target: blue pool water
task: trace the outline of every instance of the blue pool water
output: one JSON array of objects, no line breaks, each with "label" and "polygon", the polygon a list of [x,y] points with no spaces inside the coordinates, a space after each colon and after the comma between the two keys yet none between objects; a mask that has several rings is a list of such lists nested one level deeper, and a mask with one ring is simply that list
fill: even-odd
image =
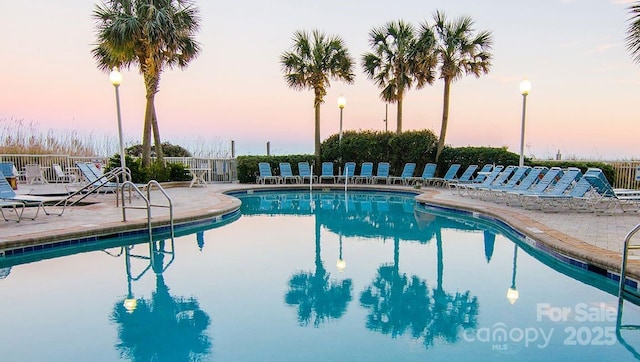
[{"label": "blue pool water", "polygon": [[[371,192],[307,192],[259,192],[234,194],[242,200],[241,216],[218,223],[213,221],[189,230],[179,230],[177,239],[146,241],[144,236],[132,236],[0,258],[0,337],[3,361],[67,361],[71,360],[202,361],[314,361],[337,360],[378,361],[481,360],[636,360],[640,346],[640,331],[624,331],[616,335],[617,299],[615,282],[602,275],[564,264],[545,256],[505,226],[482,219],[417,205],[410,194]],[[639,307],[626,302],[623,317],[625,324],[640,324]]]}]

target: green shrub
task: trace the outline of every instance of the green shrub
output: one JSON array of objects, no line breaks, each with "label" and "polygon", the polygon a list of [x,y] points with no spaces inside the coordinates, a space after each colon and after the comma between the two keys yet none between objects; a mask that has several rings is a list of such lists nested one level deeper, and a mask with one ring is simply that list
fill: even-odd
[{"label": "green shrub", "polygon": [[321,144],[321,158],[326,161],[333,161],[337,169],[344,167],[345,162],[353,161],[359,166],[364,162],[372,162],[376,164],[380,162],[389,162],[391,166],[390,174],[400,174],[405,163],[414,161],[417,165],[416,169],[422,169],[426,163],[433,162],[435,155],[435,148],[437,144],[437,137],[429,130],[422,130],[418,131],[409,131],[398,134],[390,132],[368,131],[350,131],[343,133],[342,143],[337,135],[332,135]]},{"label": "green shrub", "polygon": [[[192,154],[188,150],[183,147],[178,145],[174,145],[168,142],[164,142],[161,144],[164,157],[192,157]],[[137,144],[127,148],[124,152],[128,155],[134,156],[138,156],[142,154],[142,144]],[[153,153],[155,150],[155,145],[151,145],[151,149]]]},{"label": "green shrub", "polygon": [[[126,167],[130,170],[131,174],[132,182],[142,184],[146,183],[151,180],[155,180],[159,182],[178,181],[187,181],[191,180],[191,176],[184,165],[175,163],[170,163],[165,166],[162,162],[154,162],[147,168],[143,168],[141,162],[141,158],[125,155]],[[108,164],[105,169],[105,172],[120,166],[120,158],[119,153],[110,158]]]}]

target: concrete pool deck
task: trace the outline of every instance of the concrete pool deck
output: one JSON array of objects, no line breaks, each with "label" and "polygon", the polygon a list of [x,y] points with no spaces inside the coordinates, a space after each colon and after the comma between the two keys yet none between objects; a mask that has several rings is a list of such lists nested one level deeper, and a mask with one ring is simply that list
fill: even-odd
[{"label": "concrete pool deck", "polygon": [[[429,187],[418,190],[408,187],[379,185],[375,186],[357,185],[366,188],[386,188],[394,190],[419,191],[418,201],[480,212],[501,220],[532,239],[543,243],[554,250],[607,270],[618,271],[620,267],[623,243],[627,233],[640,222],[640,214],[618,212],[610,216],[599,216],[592,213],[564,212],[551,213],[514,207],[457,195],[446,189]],[[146,210],[127,210],[127,222],[122,221],[122,210],[115,205],[115,198],[112,194],[87,197],[88,205],[67,208],[62,216],[40,214],[35,220],[28,219],[36,210],[27,208],[22,222],[0,221],[0,249],[49,242],[55,240],[74,239],[96,234],[107,235],[126,230],[146,228]],[[174,220],[179,223],[205,217],[213,217],[227,213],[238,208],[240,204],[237,199],[221,194],[226,191],[261,187],[265,185],[223,184],[210,184],[206,187],[170,187],[166,189],[174,204]],[[20,184],[18,193],[53,193],[65,190],[63,185],[24,185]],[[152,208],[153,225],[167,224],[169,217],[167,208]],[[640,280],[640,260],[629,260],[628,275],[636,280]],[[152,202],[165,203],[158,191],[152,191]],[[281,188],[293,185],[265,186]]]}]

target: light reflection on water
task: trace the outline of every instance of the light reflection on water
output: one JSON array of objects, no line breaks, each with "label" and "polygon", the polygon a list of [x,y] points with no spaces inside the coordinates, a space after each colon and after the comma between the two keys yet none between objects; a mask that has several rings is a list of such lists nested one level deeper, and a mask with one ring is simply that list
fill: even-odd
[{"label": "light reflection on water", "polygon": [[[383,193],[302,193],[275,194],[259,193],[243,196],[242,217],[230,224],[170,240],[119,247],[61,257],[12,266],[6,259],[0,262],[7,274],[0,282],[0,339],[11,348],[3,350],[3,361],[52,360],[296,360],[415,360],[434,359],[477,360],[604,359],[629,360],[634,356],[616,341],[610,345],[604,333],[601,346],[595,335],[615,325],[605,312],[597,316],[595,311],[615,308],[616,297],[551,269],[517,247],[498,229],[471,220],[432,214],[415,205],[412,196]],[[539,310],[554,312],[556,308],[571,308],[567,321],[553,321]],[[578,346],[565,345],[574,330],[581,333]],[[638,321],[637,307],[627,307],[626,317]],[[576,321],[582,311],[592,311],[592,321]],[[511,333],[505,340],[496,340],[501,328]],[[506,299],[509,288],[518,291],[518,298]],[[136,301],[134,310],[129,302],[129,312],[123,303],[127,299]],[[640,338],[630,333],[630,340],[637,344]],[[530,335],[519,340],[519,331]]]}]

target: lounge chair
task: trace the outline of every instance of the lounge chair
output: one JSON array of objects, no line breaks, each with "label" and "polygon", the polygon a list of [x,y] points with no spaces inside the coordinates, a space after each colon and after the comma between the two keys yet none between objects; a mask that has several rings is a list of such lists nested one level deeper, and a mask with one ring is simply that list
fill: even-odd
[{"label": "lounge chair", "polygon": [[[455,189],[458,191],[459,195],[464,196],[464,191],[470,196],[472,192],[477,190],[477,188],[483,187],[487,187],[493,183],[500,174],[504,168],[501,164],[494,167],[492,165],[492,170],[486,174],[484,173],[478,175],[483,177],[483,181],[478,183],[474,182],[469,184],[464,184],[458,183],[454,185]],[[475,178],[478,179],[478,177]]]},{"label": "lounge chair", "polygon": [[[506,183],[502,183],[499,176],[494,183],[486,187],[479,188],[480,198],[490,198],[494,195],[493,191],[511,190],[524,178],[531,168],[528,166],[523,166],[512,169],[510,171],[508,166],[503,173],[507,176]],[[508,177],[510,172],[512,173],[510,177]]]},{"label": "lounge chair", "polygon": [[336,175],[334,173],[334,166],[333,162],[324,162],[323,161],[322,166],[321,174],[319,178],[319,183],[322,183],[325,179],[329,180],[333,183],[335,183],[336,179]]},{"label": "lounge chair", "polygon": [[266,184],[268,181],[275,184],[279,184],[282,180],[281,176],[276,176],[272,174],[271,167],[268,162],[261,162],[258,164],[259,174],[256,180],[256,183]]},{"label": "lounge chair", "polygon": [[298,166],[299,178],[300,176],[302,182],[305,183],[307,179],[311,182],[317,182],[317,177],[316,175],[312,175],[311,172],[310,166],[308,162],[298,162]]},{"label": "lounge chair", "polygon": [[444,186],[442,187],[448,186],[448,182],[449,182],[456,179],[456,176],[461,166],[460,164],[452,164],[447,171],[443,177],[434,177],[428,181],[431,185],[436,186]]},{"label": "lounge chair", "polygon": [[509,192],[516,192],[525,191],[531,188],[535,184],[542,179],[548,170],[548,168],[543,166],[537,166],[530,169],[527,173],[525,177],[520,180],[517,184],[509,188],[507,187],[503,188],[493,189],[491,191],[494,197],[493,200],[498,202],[503,199],[505,199]]},{"label": "lounge chair", "polygon": [[471,183],[473,180],[473,176],[478,167],[478,165],[472,164],[467,167],[463,173],[459,178],[456,178],[446,181],[445,185],[450,188],[455,184],[460,183]]},{"label": "lounge chair", "polygon": [[[416,185],[420,184],[421,185],[426,185],[431,180],[435,178],[435,174],[437,166],[435,163],[427,163],[424,167],[422,174],[418,177],[413,177],[413,172],[411,172],[411,176],[403,180],[403,184],[408,184],[410,183]],[[405,168],[410,164],[406,164]],[[415,163],[413,167],[415,171]],[[403,174],[405,172],[403,169]]]},{"label": "lounge chair", "polygon": [[380,181],[385,181],[383,182],[388,183],[390,168],[390,164],[387,162],[379,162],[377,166],[377,171],[375,176],[372,176],[371,181],[372,184],[376,184]]},{"label": "lounge chair", "polygon": [[[473,183],[480,183],[484,182],[485,179],[488,174],[493,170],[495,166],[491,164],[485,164],[482,168],[477,174],[475,178],[473,179]],[[502,167],[504,166],[499,166]]]},{"label": "lounge chair", "polygon": [[[25,206],[25,203],[20,201],[0,200],[0,212],[2,216],[5,221],[14,221],[19,222],[21,221]],[[16,218],[10,218],[5,215],[5,209],[10,208],[16,214]]]},{"label": "lounge chair", "polygon": [[[30,219],[35,220],[37,217],[41,208],[46,215],[56,214],[54,215],[62,215],[66,207],[66,197],[53,197],[16,194],[15,192],[7,181],[3,173],[0,170],[0,201],[7,203],[5,206],[11,206],[11,203],[22,203],[24,207],[33,206],[37,207],[35,215]],[[45,203],[55,203],[63,208],[59,213],[50,213],[45,207]],[[15,221],[19,221],[22,217],[22,213],[21,213]],[[65,201],[64,204],[60,202]],[[13,205],[17,207],[18,205]],[[3,217],[4,219],[4,212]]]},{"label": "lounge chair", "polygon": [[410,180],[412,179],[415,171],[416,164],[414,163],[406,163],[403,168],[402,172],[400,176],[392,176],[387,179],[387,184],[395,184],[396,181],[400,181],[403,185],[407,185]]},{"label": "lounge chair", "polygon": [[346,162],[344,166],[344,169],[341,175],[336,176],[336,182],[340,183],[345,181],[345,178],[347,183],[353,183],[353,179],[355,174],[356,163],[354,162]]},{"label": "lounge chair", "polygon": [[[94,192],[98,193],[103,192],[103,193],[116,192],[119,186],[118,183],[112,182],[106,177],[102,173],[92,162],[77,162],[76,166],[87,183],[84,187],[87,187],[87,192]],[[101,173],[97,176],[96,172]]]},{"label": "lounge chair", "polygon": [[610,212],[612,215],[618,207],[624,212],[631,211],[637,212],[640,208],[640,190],[622,189],[614,189],[604,175],[600,170],[600,173],[586,173],[585,178],[595,190],[600,197],[588,201],[592,210],[596,213],[601,213]]},{"label": "lounge chair", "polygon": [[541,194],[549,187],[557,182],[561,178],[564,173],[560,167],[553,167],[544,173],[544,176],[538,181],[533,183],[530,187],[526,188],[519,186],[510,191],[507,191],[505,197],[507,205],[512,206],[516,206],[521,205],[521,195],[534,194]]},{"label": "lounge chair", "polygon": [[282,162],[280,163],[279,164],[280,172],[280,176],[282,180],[282,183],[286,184],[289,179],[293,183],[301,183],[302,181],[300,176],[293,175],[291,164],[288,162]]},{"label": "lounge chair", "polygon": [[61,182],[65,182],[72,183],[76,182],[76,176],[72,174],[65,173],[62,168],[59,164],[53,164],[52,167],[56,177],[55,183]]},{"label": "lounge chair", "polygon": [[570,187],[582,177],[582,173],[579,168],[569,167],[555,184],[550,186],[542,193],[533,193],[520,195],[521,203],[524,208],[529,209],[540,209],[542,205],[542,201],[544,197],[552,196],[555,197],[563,195]]},{"label": "lounge chair", "polygon": [[27,184],[32,184],[36,183],[47,184],[48,182],[44,176],[41,166],[37,164],[27,164],[25,167],[25,176]]},{"label": "lounge chair", "polygon": [[540,200],[540,209],[545,212],[567,210],[583,210],[590,211],[589,202],[590,197],[586,196],[592,188],[591,184],[587,181],[586,174],[576,183],[570,188],[568,192],[560,195],[550,195],[542,194],[538,196]]},{"label": "lounge chair", "polygon": [[373,163],[371,162],[365,162],[361,165],[360,174],[358,175],[354,175],[353,180],[354,183],[370,183],[373,176]]}]

